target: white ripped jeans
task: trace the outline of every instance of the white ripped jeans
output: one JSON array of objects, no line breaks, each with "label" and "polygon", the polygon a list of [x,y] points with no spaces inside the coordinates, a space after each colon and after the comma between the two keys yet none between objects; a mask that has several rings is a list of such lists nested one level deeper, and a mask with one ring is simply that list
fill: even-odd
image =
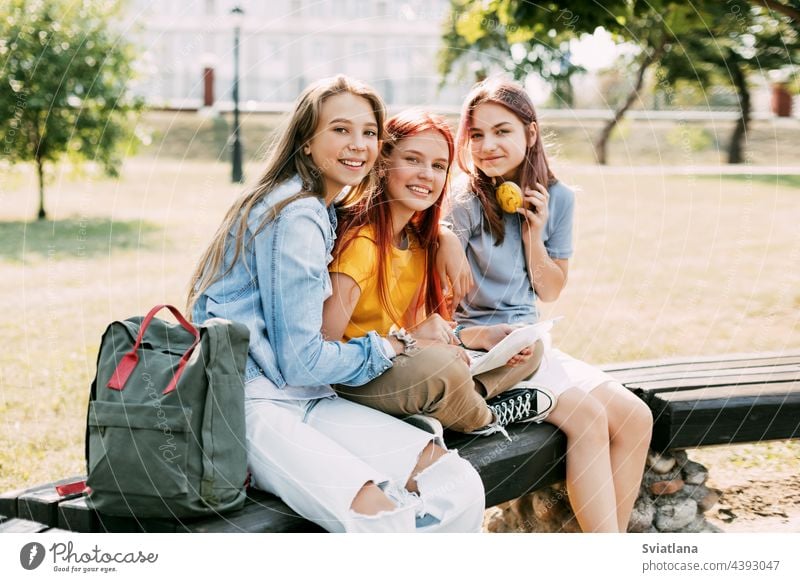
[{"label": "white ripped jeans", "polygon": [[[419,494],[410,493],[404,488],[422,451],[434,438],[431,434],[386,414],[340,398],[326,398],[317,400],[283,400],[249,399],[245,400],[248,455],[248,462],[254,486],[277,495],[300,515],[331,532],[480,532],[482,523],[485,500],[484,488],[477,471],[455,451],[450,451],[415,477]],[[360,515],[351,509],[352,502],[363,486],[370,481],[378,485],[398,508],[375,515]]]}]

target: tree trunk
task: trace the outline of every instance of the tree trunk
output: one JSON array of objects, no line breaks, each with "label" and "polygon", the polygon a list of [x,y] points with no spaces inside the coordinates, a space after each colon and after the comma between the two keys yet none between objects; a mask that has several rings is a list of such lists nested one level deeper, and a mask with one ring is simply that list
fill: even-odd
[{"label": "tree trunk", "polygon": [[740,111],[740,115],[732,134],[728,150],[728,164],[734,164],[742,163],[744,160],[744,142],[746,137],[750,119],[751,108],[750,101],[750,95],[745,76],[738,62],[733,59],[729,59],[728,64],[731,74],[732,80],[737,89],[739,99]]},{"label": "tree trunk", "polygon": [[39,220],[43,220],[46,218],[46,214],[44,206],[44,160],[37,156],[36,161],[39,183],[39,208],[37,218]]},{"label": "tree trunk", "polygon": [[776,0],[755,0],[755,4],[759,4],[764,5],[771,10],[775,11],[787,16],[796,22],[800,22],[800,11],[791,6],[782,3]]},{"label": "tree trunk", "polygon": [[613,117],[604,127],[595,145],[595,150],[598,164],[603,165],[607,165],[607,143],[614,129],[638,96],[643,84],[645,72],[649,66],[658,60],[663,52],[666,42],[666,34],[658,47],[657,47],[641,61],[635,85],[628,95],[625,101],[615,112]]}]

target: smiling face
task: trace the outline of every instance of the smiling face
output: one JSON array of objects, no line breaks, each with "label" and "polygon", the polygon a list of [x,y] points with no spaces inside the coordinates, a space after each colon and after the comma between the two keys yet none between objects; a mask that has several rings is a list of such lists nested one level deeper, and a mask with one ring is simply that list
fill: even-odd
[{"label": "smiling face", "polygon": [[535,137],[533,128],[526,127],[516,114],[498,103],[487,102],[480,104],[473,110],[469,125],[469,147],[474,166],[491,178],[500,177],[509,180],[516,180],[518,171],[525,158],[527,147]]},{"label": "smiling face", "polygon": [[314,135],[304,146],[304,152],[309,155],[320,172],[325,182],[326,199],[331,199],[346,186],[356,186],[368,175],[373,166],[378,154],[378,127],[375,114],[369,101],[362,97],[346,92],[328,97],[321,105],[319,120]]},{"label": "smiling face", "polygon": [[428,210],[442,194],[447,178],[450,163],[448,143],[440,132],[434,129],[429,129],[399,141],[388,156],[387,165],[386,196],[393,209],[393,215],[398,210],[405,213]]}]

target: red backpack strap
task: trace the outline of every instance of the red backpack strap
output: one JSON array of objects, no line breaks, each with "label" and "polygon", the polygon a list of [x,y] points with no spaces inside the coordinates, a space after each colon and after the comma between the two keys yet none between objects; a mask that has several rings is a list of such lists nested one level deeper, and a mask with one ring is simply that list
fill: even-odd
[{"label": "red backpack strap", "polygon": [[137,352],[147,328],[157,312],[164,308],[168,308],[181,325],[194,336],[195,340],[181,358],[171,381],[162,394],[167,394],[173,391],[194,349],[200,341],[200,333],[194,326],[185,319],[178,309],[173,306],[164,304],[153,307],[143,320],[135,343],[131,350],[123,356],[108,383],[106,387],[117,390],[123,390],[128,379],[138,363],[139,359]]}]

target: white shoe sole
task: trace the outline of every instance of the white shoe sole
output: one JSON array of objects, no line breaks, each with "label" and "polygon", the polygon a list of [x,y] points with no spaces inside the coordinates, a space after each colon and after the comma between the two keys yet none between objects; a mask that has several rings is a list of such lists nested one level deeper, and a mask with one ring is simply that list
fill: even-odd
[{"label": "white shoe sole", "polygon": [[536,395],[535,409],[543,411],[535,416],[520,422],[533,422],[540,423],[544,421],[557,404],[557,396],[547,388],[539,384],[526,380],[515,385],[512,389],[536,389]]},{"label": "white shoe sole", "polygon": [[444,446],[443,430],[443,426],[439,420],[435,418],[421,414],[415,414],[402,419],[413,426],[431,434]]}]

